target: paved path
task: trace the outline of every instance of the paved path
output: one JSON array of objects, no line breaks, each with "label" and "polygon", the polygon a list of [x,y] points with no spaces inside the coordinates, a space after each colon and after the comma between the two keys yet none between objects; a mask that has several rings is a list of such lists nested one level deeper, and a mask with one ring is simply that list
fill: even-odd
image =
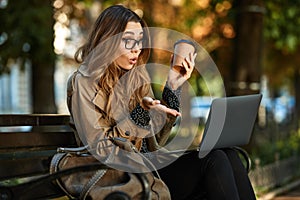
[{"label": "paved path", "polygon": [[300,186],[299,186],[294,189],[286,193],[284,193],[273,198],[272,200],[300,200]]},{"label": "paved path", "polygon": [[257,199],[260,200],[300,200],[300,179],[299,179],[282,187],[270,192],[259,198]]}]

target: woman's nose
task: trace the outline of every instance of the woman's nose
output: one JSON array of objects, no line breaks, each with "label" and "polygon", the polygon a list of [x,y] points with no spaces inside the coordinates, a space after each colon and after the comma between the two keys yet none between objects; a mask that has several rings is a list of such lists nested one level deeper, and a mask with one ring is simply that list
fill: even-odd
[{"label": "woman's nose", "polygon": [[130,50],[133,52],[138,52],[140,49],[141,51],[141,49],[138,44],[135,44],[133,48]]}]

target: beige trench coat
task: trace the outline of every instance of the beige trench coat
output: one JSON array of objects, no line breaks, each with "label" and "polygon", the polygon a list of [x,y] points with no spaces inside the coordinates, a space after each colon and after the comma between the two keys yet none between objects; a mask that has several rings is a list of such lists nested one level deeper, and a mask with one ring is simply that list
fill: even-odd
[{"label": "beige trench coat", "polygon": [[[101,78],[101,71],[97,73],[97,77],[93,74],[89,74],[84,71],[84,68],[80,68],[71,75],[68,81],[67,91],[68,95],[68,105],[71,115],[71,124],[73,124],[76,131],[77,141],[79,145],[97,146],[97,148],[104,146],[108,144],[99,144],[105,138],[110,136],[115,137],[120,137],[125,138],[133,143],[137,149],[141,149],[142,139],[146,138],[149,151],[155,151],[165,144],[169,136],[171,130],[177,118],[166,114],[164,119],[159,119],[160,117],[155,116],[156,120],[151,118],[150,123],[150,128],[143,128],[136,125],[129,117],[129,112],[124,112],[124,108],[117,108],[122,104],[126,104],[122,100],[115,103],[111,95],[107,96],[103,91],[99,89],[98,82],[100,76]],[[112,116],[117,119],[115,123],[108,119],[108,106],[116,107]],[[130,75],[121,85],[132,82],[130,82]],[[128,87],[126,86],[119,91],[128,91]],[[145,73],[147,70],[140,69],[141,73]],[[101,150],[96,151],[101,155]],[[164,124],[158,124],[162,122]],[[124,97],[126,99],[125,94]]]}]

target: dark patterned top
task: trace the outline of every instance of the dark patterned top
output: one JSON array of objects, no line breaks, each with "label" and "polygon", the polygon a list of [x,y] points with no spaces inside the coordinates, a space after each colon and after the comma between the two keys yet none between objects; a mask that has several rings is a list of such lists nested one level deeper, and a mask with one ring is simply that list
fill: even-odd
[{"label": "dark patterned top", "polygon": [[165,86],[162,94],[162,98],[170,108],[174,109],[178,111],[179,111],[180,107],[181,93],[181,87],[180,87],[176,90],[171,90],[167,85]]},{"label": "dark patterned top", "polygon": [[[139,105],[137,106],[136,106],[130,114],[130,119],[138,126],[142,128],[149,129],[150,127],[149,123],[150,121],[150,115],[149,111],[144,109]],[[176,90],[172,90],[168,87],[167,83],[163,90],[162,97],[163,99],[169,107],[178,111],[179,111],[180,107],[181,88],[179,88]]]},{"label": "dark patterned top", "polygon": [[144,138],[142,141],[142,145],[140,150],[141,154],[142,152],[145,157],[146,155],[146,158],[150,159],[150,160],[154,158],[154,155],[152,154],[151,153],[148,149],[146,140]]},{"label": "dark patterned top", "polygon": [[130,114],[130,119],[138,126],[145,129],[149,129],[150,127],[149,123],[150,121],[150,116],[149,111],[144,109],[139,105],[135,107]]}]

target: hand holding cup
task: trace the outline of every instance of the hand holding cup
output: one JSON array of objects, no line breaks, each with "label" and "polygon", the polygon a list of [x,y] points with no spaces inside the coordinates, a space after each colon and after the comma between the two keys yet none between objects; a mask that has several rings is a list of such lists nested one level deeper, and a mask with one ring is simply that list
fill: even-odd
[{"label": "hand holding cup", "polygon": [[196,47],[194,43],[188,40],[178,40],[174,45],[174,54],[172,55],[171,64],[171,69],[169,72],[167,81],[167,85],[173,90],[175,90],[181,86],[184,82],[190,78],[195,66],[195,60],[197,55],[196,51]]},{"label": "hand holding cup", "polygon": [[196,50],[195,46],[192,41],[182,39],[182,40],[177,41],[174,45],[174,52],[172,62],[172,69],[182,75],[186,74],[186,70],[184,64],[185,59],[189,57],[191,53],[192,54],[195,54]]}]

